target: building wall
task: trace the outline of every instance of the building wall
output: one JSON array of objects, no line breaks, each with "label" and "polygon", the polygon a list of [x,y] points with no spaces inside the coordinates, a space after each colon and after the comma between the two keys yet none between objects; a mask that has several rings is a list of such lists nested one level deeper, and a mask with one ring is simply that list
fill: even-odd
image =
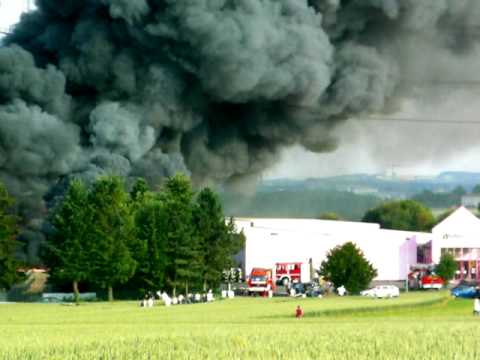
[{"label": "building wall", "polygon": [[238,231],[243,230],[246,236],[246,245],[241,258],[244,262],[244,270],[247,275],[253,267],[264,267],[273,268],[276,262],[308,262],[311,257],[315,269],[319,268],[321,263],[331,249],[348,241],[354,242],[378,271],[377,282],[389,282],[405,280],[412,265],[417,264],[417,246],[422,245],[431,249],[431,256],[427,256],[433,265],[439,262],[442,249],[449,248],[474,249],[467,257],[463,255],[456,259],[459,263],[459,273],[463,273],[465,262],[471,268],[471,262],[476,264],[476,277],[480,282],[480,220],[464,207],[460,207],[441,223],[434,227],[431,233],[399,231],[381,229],[378,224],[307,219],[237,219],[236,223]]},{"label": "building wall", "polygon": [[245,219],[236,221],[237,229],[242,230],[246,236],[246,242],[244,255],[245,263],[244,272],[248,275],[253,267],[262,267],[273,268],[276,262],[308,262],[311,257],[314,268],[318,269],[329,251],[335,247],[349,241],[355,243],[378,271],[378,277],[374,280],[383,281],[405,280],[409,266],[407,260],[411,264],[416,263],[417,236],[424,237],[428,234],[386,230],[381,230],[378,224],[302,219]]},{"label": "building wall", "polygon": [[477,208],[480,202],[480,196],[478,195],[464,195],[463,197],[462,195],[461,201],[462,205],[468,208]]}]

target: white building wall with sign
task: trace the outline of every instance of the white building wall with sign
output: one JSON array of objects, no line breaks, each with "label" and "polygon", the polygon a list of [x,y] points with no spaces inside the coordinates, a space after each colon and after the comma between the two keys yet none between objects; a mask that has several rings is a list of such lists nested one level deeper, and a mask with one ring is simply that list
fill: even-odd
[{"label": "white building wall with sign", "polygon": [[[442,248],[461,248],[480,249],[480,220],[472,213],[464,207],[460,207],[442,222],[433,228],[432,232],[434,239],[432,247],[432,259],[434,263],[439,263]],[[471,260],[476,260],[472,258]]]},{"label": "white building wall with sign", "polygon": [[319,220],[309,219],[236,219],[237,229],[243,231],[246,237],[244,256],[244,268],[247,275],[253,267],[259,267],[274,268],[276,262],[300,262],[307,263],[311,258],[314,267],[318,269],[330,250],[349,241],[353,242],[363,251],[365,256],[374,266],[378,272],[377,281],[395,281],[405,279],[409,267],[407,263],[415,265],[416,259],[417,241],[426,242],[430,240],[430,234],[411,232],[384,230],[377,224],[354,222]]}]

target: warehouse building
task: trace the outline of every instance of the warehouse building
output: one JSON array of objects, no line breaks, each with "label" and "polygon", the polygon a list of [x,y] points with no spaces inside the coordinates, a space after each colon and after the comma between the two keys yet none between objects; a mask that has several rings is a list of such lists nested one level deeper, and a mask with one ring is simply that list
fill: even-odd
[{"label": "warehouse building", "polygon": [[241,218],[235,220],[238,231],[243,231],[246,237],[245,247],[237,257],[245,273],[249,274],[253,267],[274,268],[276,263],[311,262],[317,270],[332,248],[350,241],[356,244],[377,270],[379,275],[373,280],[378,283],[394,283],[403,284],[413,268],[421,266],[432,266],[439,261],[442,252],[448,251],[453,254],[458,262],[457,280],[470,279],[479,279],[480,271],[480,220],[465,208],[461,207],[435,227],[431,233],[389,230],[381,229],[379,224],[354,222],[307,219],[283,219]]}]

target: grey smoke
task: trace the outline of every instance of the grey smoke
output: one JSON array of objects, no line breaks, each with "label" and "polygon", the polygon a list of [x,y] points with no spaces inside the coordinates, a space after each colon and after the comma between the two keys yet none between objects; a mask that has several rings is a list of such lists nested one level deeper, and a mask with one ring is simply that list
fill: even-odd
[{"label": "grey smoke", "polygon": [[358,115],[397,109],[409,87],[409,79],[428,81],[437,79],[444,68],[419,71],[416,63],[422,64],[418,46],[429,46],[425,52],[445,54],[445,67],[470,56],[477,46],[480,3],[475,0],[129,0],[37,0],[37,10],[24,16],[0,49],[0,175],[28,211],[38,212],[38,203],[50,187],[72,176],[90,179],[103,173],[114,173],[126,176],[144,176],[154,185],[178,171],[189,172],[196,183],[238,183],[255,177],[278,160],[279,151],[287,146],[298,145],[315,152],[332,151],[338,144],[333,132],[338,124]]}]

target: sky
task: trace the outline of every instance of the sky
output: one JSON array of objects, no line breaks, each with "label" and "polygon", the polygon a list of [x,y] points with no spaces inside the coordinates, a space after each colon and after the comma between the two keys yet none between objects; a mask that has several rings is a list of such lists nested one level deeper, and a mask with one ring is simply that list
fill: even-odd
[{"label": "sky", "polygon": [[336,129],[338,148],[333,153],[315,154],[296,147],[284,151],[277,165],[264,174],[264,178],[303,178],[329,176],[343,174],[366,173],[391,174],[392,170],[398,175],[413,176],[432,176],[444,171],[480,171],[479,153],[480,125],[478,97],[480,93],[480,87],[464,87],[460,85],[453,88],[449,86],[437,88],[434,92],[424,87],[417,89],[417,93],[403,102],[396,113],[385,115],[378,114],[359,119],[351,119]]},{"label": "sky", "polygon": [[[480,85],[460,84],[453,86],[436,85],[432,92],[432,85],[420,86],[402,103],[397,111],[387,115],[375,115],[375,121],[368,116],[361,119],[350,119],[336,129],[338,148],[331,153],[314,154],[299,147],[292,147],[283,151],[278,162],[274,166],[263,173],[263,179],[286,178],[306,178],[358,173],[387,173],[393,170],[396,174],[421,176],[437,174],[443,171],[480,171],[480,162],[478,158],[479,148],[477,139],[480,139],[480,125],[471,122],[479,121],[480,105],[477,104],[480,93]],[[0,29],[4,30],[18,21],[22,12],[26,7],[26,1],[14,0],[0,0]],[[473,59],[475,65],[480,57],[480,51],[479,56]],[[446,121],[442,125],[439,121]]]},{"label": "sky", "polygon": [[26,6],[26,1],[20,0],[0,0],[0,29],[4,30],[10,28],[8,27],[12,25],[19,21],[21,13],[25,10]]}]

